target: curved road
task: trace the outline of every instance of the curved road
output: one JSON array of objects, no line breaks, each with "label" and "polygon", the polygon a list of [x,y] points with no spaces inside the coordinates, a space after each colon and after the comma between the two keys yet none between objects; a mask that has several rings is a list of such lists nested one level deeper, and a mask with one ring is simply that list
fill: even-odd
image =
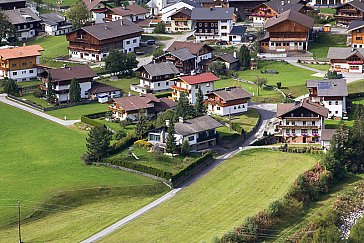
[{"label": "curved road", "polygon": [[253,143],[257,139],[263,136],[264,130],[268,129],[271,124],[272,119],[274,119],[276,110],[276,104],[255,104],[250,107],[257,109],[261,117],[259,128],[254,134],[244,141],[239,142],[232,148],[225,153],[217,157],[211,164],[207,166],[197,174],[185,182],[177,188],[176,188],[142,208],[130,215],[122,219],[117,222],[94,235],[82,241],[81,243],[91,243],[96,241],[108,235],[142,215],[157,206],[173,197],[181,191],[192,184],[196,181],[203,177],[226,160],[230,158],[242,150],[249,149],[249,145]]}]

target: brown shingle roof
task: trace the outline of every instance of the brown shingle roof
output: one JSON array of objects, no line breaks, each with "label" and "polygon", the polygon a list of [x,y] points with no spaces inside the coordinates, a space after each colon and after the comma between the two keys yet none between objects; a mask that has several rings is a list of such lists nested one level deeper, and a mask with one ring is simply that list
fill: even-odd
[{"label": "brown shingle roof", "polygon": [[103,40],[118,37],[136,33],[142,33],[143,29],[136,24],[130,21],[125,19],[125,20],[112,21],[112,22],[96,24],[94,25],[82,27],[82,29],[99,40]]},{"label": "brown shingle roof", "polygon": [[306,15],[296,11],[292,10],[288,10],[274,17],[270,18],[266,21],[265,28],[268,28],[277,24],[283,22],[287,20],[293,21],[301,25],[310,29],[312,29],[314,24],[314,19]]},{"label": "brown shingle roof", "polygon": [[190,51],[189,52],[195,55],[197,55],[200,50],[202,50],[203,47],[206,47],[212,50],[214,49],[206,44],[200,42],[198,43],[183,41],[174,41],[171,45],[171,46],[165,51],[170,52],[181,49],[186,48]]},{"label": "brown shingle roof", "polygon": [[73,78],[80,79],[87,79],[87,78],[91,79],[97,76],[96,72],[86,65],[82,65],[84,66],[77,66],[69,67],[54,69],[50,69],[47,71],[51,74],[52,80],[52,82],[65,81],[69,81],[73,79]]},{"label": "brown shingle roof", "polygon": [[288,113],[300,108],[303,108],[317,114],[321,116],[326,117],[328,116],[328,109],[322,106],[307,99],[305,99],[301,101],[296,103],[282,104],[278,104],[277,107],[277,111],[276,116],[279,117],[280,117]]},{"label": "brown shingle roof", "polygon": [[225,101],[229,101],[247,98],[249,98],[253,95],[251,93],[240,87],[230,87],[228,88],[220,89],[216,90],[213,92],[212,93],[221,98]]},{"label": "brown shingle roof", "polygon": [[154,96],[153,94],[142,94],[144,95],[136,96],[128,96],[119,98],[115,98],[114,101],[116,103],[123,109],[127,112],[130,111],[134,111],[142,109],[151,109],[154,111],[163,111],[167,109],[171,108],[177,105],[177,103],[172,100],[159,99]]},{"label": "brown shingle roof", "polygon": [[87,8],[89,11],[96,7],[99,3],[104,2],[108,2],[108,0],[82,0],[85,4]]},{"label": "brown shingle roof", "polygon": [[28,46],[24,46],[16,47],[12,48],[0,49],[0,57],[5,60],[10,59],[22,58],[26,57],[39,56],[41,55],[40,51],[44,51],[44,49],[39,45],[32,45]]},{"label": "brown shingle roof", "polygon": [[133,4],[125,7],[120,7],[110,9],[116,14],[121,16],[125,16],[136,15],[144,14],[148,13],[148,10],[137,4]]},{"label": "brown shingle roof", "polygon": [[97,82],[93,82],[89,91],[92,94],[104,93],[105,92],[121,91],[121,89],[116,87],[112,86]]}]

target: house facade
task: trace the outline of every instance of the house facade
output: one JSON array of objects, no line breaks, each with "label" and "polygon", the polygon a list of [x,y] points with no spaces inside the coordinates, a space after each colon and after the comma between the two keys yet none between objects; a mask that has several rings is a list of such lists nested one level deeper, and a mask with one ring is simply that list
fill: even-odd
[{"label": "house facade", "polygon": [[[218,135],[216,131],[217,128],[223,126],[221,123],[209,116],[203,116],[195,118],[186,120],[182,118],[179,119],[179,122],[176,122],[174,126],[175,132],[174,136],[176,141],[176,146],[181,146],[184,141],[188,141],[189,144],[192,151],[196,151],[210,148],[216,145]],[[168,120],[166,122],[166,126],[159,129],[154,130],[148,134],[148,141],[163,150],[165,150],[166,146],[166,141],[168,134],[168,127],[170,124]]]},{"label": "house facade", "polygon": [[208,94],[214,91],[214,82],[221,79],[211,73],[207,72],[207,73],[196,74],[196,75],[181,76],[174,79],[174,84],[172,87],[173,92],[172,93],[172,99],[176,101],[179,100],[181,93],[184,92],[192,104],[195,104],[197,96],[198,91],[200,88],[206,100]]},{"label": "house facade", "polygon": [[171,16],[180,11],[183,9],[186,9],[191,10],[195,8],[199,8],[200,6],[197,2],[189,0],[180,0],[173,3],[168,4],[168,6],[167,6],[161,10],[161,20],[167,23],[170,23],[171,19]]},{"label": "house facade", "polygon": [[120,120],[124,120],[129,119],[133,121],[138,120],[138,115],[141,110],[144,110],[149,117],[155,117],[160,113],[165,111],[169,109],[173,109],[177,104],[177,103],[170,99],[166,98],[156,98],[153,94],[142,94],[138,96],[133,95],[119,98],[115,98],[113,104],[108,108],[112,112],[112,116]]},{"label": "house facade", "polygon": [[89,10],[92,15],[92,21],[97,24],[102,23],[104,23],[104,18],[105,18],[108,11],[111,7],[109,4],[110,0],[82,0],[85,4],[88,10]]},{"label": "house facade", "polygon": [[352,48],[364,48],[364,20],[352,20],[348,28],[348,34],[349,32],[348,41]]},{"label": "house facade", "polygon": [[345,48],[334,47],[330,47],[328,52],[327,57],[330,61],[331,66],[331,70],[333,70],[340,73],[363,73],[364,55],[364,49],[362,48],[354,49],[349,47]]},{"label": "house facade", "polygon": [[67,39],[69,42],[69,55],[72,59],[98,62],[108,56],[109,52],[113,49],[117,49],[126,52],[126,53],[133,52],[135,48],[139,47],[140,43],[141,35],[143,32],[142,28],[128,20],[120,20],[116,21],[88,26],[83,27],[71,33],[67,34]]},{"label": "house facade", "polygon": [[16,37],[19,41],[23,41],[34,37],[38,35],[38,33],[41,28],[41,19],[29,8],[18,8],[20,9],[16,9],[8,10],[4,11],[5,16],[7,17],[9,21],[15,27],[16,31]]},{"label": "house facade", "polygon": [[171,30],[171,32],[176,32],[191,31],[193,23],[191,19],[191,10],[187,8],[184,8],[174,13],[170,16]]},{"label": "house facade", "polygon": [[285,53],[295,51],[307,51],[308,47],[308,43],[311,37],[311,33],[313,29],[314,19],[308,16],[293,10],[289,10],[282,13],[273,18],[269,18],[266,22],[265,27],[266,32],[264,36],[259,40],[260,46],[260,52],[267,53]]},{"label": "house facade", "polygon": [[88,98],[92,100],[96,100],[100,103],[105,103],[112,99],[121,97],[122,96],[122,92],[120,88],[118,88],[108,85],[94,81],[91,83],[91,87],[88,91]]},{"label": "house facade", "polygon": [[37,78],[38,70],[38,66],[40,62],[41,51],[45,50],[39,45],[33,45],[31,46],[26,46],[16,47],[10,48],[0,49],[0,77],[12,79],[18,82],[31,80]]},{"label": "house facade", "polygon": [[153,93],[166,91],[170,91],[172,86],[174,82],[169,80],[176,77],[180,73],[178,69],[170,62],[162,62],[158,63],[152,63],[141,66],[138,70],[139,72],[140,84],[131,84],[131,90],[141,93]]},{"label": "house facade", "polygon": [[232,36],[230,39],[230,33],[236,21],[236,16],[234,12],[234,8],[194,8],[191,13],[191,18],[194,22],[195,33],[194,33],[197,42],[208,40],[213,40],[232,41]]},{"label": "house facade", "polygon": [[360,1],[356,0],[352,0],[354,1],[349,1],[344,4],[337,7],[336,8],[336,12],[335,16],[336,22],[338,25],[342,25],[347,26],[354,20],[364,20],[364,3]]},{"label": "house facade", "polygon": [[228,3],[229,3],[229,7],[234,8],[237,16],[239,20],[243,20],[250,17],[254,8],[258,6],[262,3],[267,2],[266,0],[229,0]]},{"label": "house facade", "polygon": [[238,87],[227,87],[222,89],[218,89],[208,94],[207,93],[208,100],[206,101],[207,105],[207,108],[210,113],[222,116],[239,114],[248,111],[248,102],[252,95],[252,94],[242,88]]},{"label": "house facade", "polygon": [[189,74],[193,71],[196,70],[196,56],[190,53],[190,51],[186,48],[182,48],[169,52],[168,52],[161,56],[156,58],[155,59],[156,62],[171,62],[178,69],[180,73],[185,74]]},{"label": "house facade", "polygon": [[[63,67],[64,68],[50,69],[46,70],[38,75],[42,78],[43,84],[44,82],[43,89],[48,92],[49,85],[52,84],[57,100],[57,102],[68,102],[70,98],[69,96],[71,80],[75,78],[79,84],[81,89],[80,93],[81,99],[86,99],[90,97],[88,92],[92,86],[93,80],[97,75],[89,66],[83,65],[85,66]],[[51,77],[51,80],[48,78]]]},{"label": "house facade", "polygon": [[347,115],[347,101],[348,93],[347,84],[345,79],[329,79],[325,80],[306,80],[306,86],[309,90],[309,97],[311,101],[319,104],[324,106],[329,110],[328,114],[328,118],[332,118],[339,117],[341,118]]},{"label": "house facade", "polygon": [[319,104],[312,102],[308,99],[305,99],[298,102],[285,104],[277,104],[277,112],[278,124],[276,124],[275,133],[276,138],[279,142],[290,143],[316,143],[320,141],[322,131],[324,128],[324,121],[328,116],[328,109],[324,107]]},{"label": "house facade", "polygon": [[147,19],[149,16],[149,11],[143,7],[135,3],[135,4],[110,9],[106,12],[106,16],[104,20],[106,22],[114,21],[124,19],[126,19],[132,22],[138,22],[136,21]]},{"label": "house facade", "polygon": [[72,25],[71,23],[67,21],[66,17],[65,17],[57,12],[50,12],[52,13],[41,14],[40,17],[42,21],[43,30],[49,35],[56,36],[66,34],[72,31],[73,29]]}]

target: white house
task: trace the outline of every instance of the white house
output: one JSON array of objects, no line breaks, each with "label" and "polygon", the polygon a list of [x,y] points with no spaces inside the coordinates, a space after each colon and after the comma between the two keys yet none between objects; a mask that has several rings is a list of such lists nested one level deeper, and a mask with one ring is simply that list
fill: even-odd
[{"label": "white house", "polygon": [[92,22],[93,20],[96,24],[100,23],[104,23],[104,20],[108,11],[111,7],[108,3],[111,1],[107,0],[82,0],[85,4],[88,10],[91,12],[92,16]]},{"label": "white house", "polygon": [[202,61],[203,60],[211,59],[213,56],[213,52],[214,48],[206,44],[199,42],[201,43],[182,41],[174,41],[168,48],[165,52],[171,52],[185,48],[187,48],[190,53],[196,56],[196,65]]},{"label": "white house", "polygon": [[197,96],[197,94],[200,88],[206,100],[208,94],[214,91],[214,82],[221,79],[209,72],[206,73],[197,74],[195,75],[181,76],[174,79],[175,84],[172,87],[173,92],[172,93],[172,99],[179,100],[181,93],[184,92],[192,104],[195,104]]},{"label": "white house", "polygon": [[41,14],[40,16],[43,22],[42,23],[45,32],[49,35],[56,36],[66,34],[72,31],[73,30],[72,25],[71,23],[67,21],[65,17],[57,12],[50,12],[52,13]]},{"label": "white house", "polygon": [[326,80],[306,80],[306,86],[309,90],[309,96],[312,101],[321,104],[329,110],[328,118],[336,117],[340,117],[341,118],[347,115],[347,105],[346,107],[348,93],[347,84],[345,79],[330,79]]},{"label": "white house", "polygon": [[91,99],[95,100],[97,99],[99,103],[105,103],[112,99],[116,98],[121,97],[122,93],[121,94],[121,89],[119,88],[94,81],[93,81],[91,85],[91,87],[88,91],[88,98]]},{"label": "white house", "polygon": [[248,102],[252,95],[252,94],[242,88],[238,87],[227,87],[222,89],[218,89],[208,94],[207,107],[209,112],[213,114],[220,115],[220,116],[233,115],[245,112],[248,110]]},{"label": "white house", "polygon": [[170,91],[172,86],[175,82],[170,80],[176,77],[180,73],[178,69],[170,62],[162,62],[158,63],[152,63],[141,66],[138,70],[140,74],[140,84],[131,84],[131,90],[141,93],[153,93],[165,91]]},{"label": "white house", "polygon": [[147,5],[150,10],[150,14],[153,16],[158,16],[156,15],[160,14],[161,10],[167,6],[167,0],[150,0],[147,4]]},{"label": "white house", "polygon": [[[209,116],[201,116],[203,117],[192,118],[194,119],[184,120],[183,118],[179,118],[179,122],[175,123],[174,128],[175,128],[175,132],[174,136],[176,140],[176,145],[181,146],[184,141],[188,141],[192,151],[207,149],[217,144],[216,143],[217,134],[216,132],[216,128],[223,126],[220,122],[216,120]],[[165,150],[166,146],[166,139],[168,135],[168,127],[170,123],[167,119],[166,126],[159,129],[154,130],[148,134],[148,141],[158,147],[162,150]]]},{"label": "white house", "polygon": [[328,51],[327,57],[330,61],[331,67],[331,69],[337,71],[335,72],[340,72],[345,73],[343,72],[354,73],[363,73],[364,69],[363,70],[364,58],[364,48],[339,47],[330,47]]},{"label": "white house", "polygon": [[326,128],[322,130],[320,142],[322,148],[327,149],[329,150],[331,141],[337,130],[335,129],[326,129]]},{"label": "white house", "polygon": [[135,4],[110,9],[107,13],[107,15],[105,19],[106,23],[108,21],[114,21],[124,19],[128,19],[129,21],[136,22],[139,20],[143,20],[148,18],[150,14],[148,10],[139,5],[135,3]]},{"label": "white house", "polygon": [[187,9],[191,10],[195,8],[201,8],[201,6],[197,3],[193,1],[189,0],[181,0],[174,3],[172,3],[167,6],[161,10],[161,17],[162,21],[167,22],[171,21],[171,16],[177,12],[183,9]]}]

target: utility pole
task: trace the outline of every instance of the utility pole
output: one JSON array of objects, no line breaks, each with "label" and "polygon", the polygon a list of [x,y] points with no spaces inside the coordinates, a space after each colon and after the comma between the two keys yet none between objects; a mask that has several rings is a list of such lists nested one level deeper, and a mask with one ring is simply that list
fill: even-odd
[{"label": "utility pole", "polygon": [[19,239],[19,243],[22,243],[21,236],[21,220],[20,222],[21,217],[20,204],[20,200],[18,200],[18,231]]}]

